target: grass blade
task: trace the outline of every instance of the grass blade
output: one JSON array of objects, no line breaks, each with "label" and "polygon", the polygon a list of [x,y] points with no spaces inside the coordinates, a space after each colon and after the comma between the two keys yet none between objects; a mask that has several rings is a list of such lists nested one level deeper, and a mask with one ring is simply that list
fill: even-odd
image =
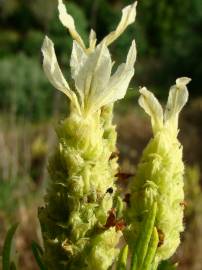
[{"label": "grass blade", "polygon": [[11,267],[10,260],[10,256],[12,245],[12,241],[15,233],[18,226],[18,223],[15,224],[8,230],[4,244],[2,254],[2,268],[3,266],[2,270],[10,270],[10,265]]},{"label": "grass blade", "polygon": [[34,241],[32,241],[32,246],[31,244],[33,254],[38,265],[40,269],[41,270],[47,270],[42,261],[41,256],[43,255],[43,251],[41,247]]},{"label": "grass blade", "polygon": [[12,270],[17,270],[16,266],[14,262],[11,262],[10,267],[9,269]]}]

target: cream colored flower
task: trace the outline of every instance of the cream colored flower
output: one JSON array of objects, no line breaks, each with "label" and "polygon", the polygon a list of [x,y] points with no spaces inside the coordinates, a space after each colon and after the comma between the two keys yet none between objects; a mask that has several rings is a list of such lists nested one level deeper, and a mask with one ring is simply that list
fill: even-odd
[{"label": "cream colored flower", "polygon": [[[62,0],[58,0],[58,2],[59,18],[64,27],[66,27],[69,31],[73,39],[77,41],[82,48],[87,52],[91,52],[95,48],[96,42],[96,33],[92,29],[89,36],[89,48],[86,48],[86,47],[82,39],[76,30],[74,20],[70,14],[68,14],[65,5],[64,5]],[[136,14],[136,10],[137,2],[135,2],[131,5],[129,5],[125,7],[122,11],[122,17],[116,29],[105,37],[101,42],[106,44],[106,46],[110,45],[112,43],[124,32],[127,27],[135,21]]]},{"label": "cream colored flower", "polygon": [[176,80],[176,85],[172,86],[169,92],[169,95],[164,115],[162,107],[152,92],[148,91],[145,87],[141,88],[140,91],[141,95],[139,99],[139,104],[151,118],[153,131],[155,135],[155,133],[165,126],[165,127],[172,135],[176,137],[178,132],[178,117],[181,110],[187,102],[188,98],[188,91],[186,86],[192,79],[185,77],[181,77]]},{"label": "cream colored flower", "polygon": [[96,46],[96,34],[92,29],[89,36],[89,49],[86,48],[82,39],[76,30],[73,18],[68,14],[62,0],[59,0],[58,8],[59,10],[59,17],[63,25],[68,28],[73,40],[73,47],[70,61],[71,75],[75,83],[76,94],[69,86],[62,73],[58,64],[53,43],[46,35],[42,48],[43,58],[44,56],[43,67],[47,77],[53,86],[57,89],[65,93],[79,112],[85,114],[92,113],[98,110],[103,106],[114,102],[124,97],[130,81],[134,73],[134,65],[136,58],[136,48],[135,41],[133,41],[128,53],[128,55],[125,63],[121,64],[113,75],[111,75],[112,67],[112,60],[107,46],[113,42],[117,38],[121,35],[128,25],[134,22],[136,13],[136,3],[123,9],[121,20],[116,29],[108,35]]}]

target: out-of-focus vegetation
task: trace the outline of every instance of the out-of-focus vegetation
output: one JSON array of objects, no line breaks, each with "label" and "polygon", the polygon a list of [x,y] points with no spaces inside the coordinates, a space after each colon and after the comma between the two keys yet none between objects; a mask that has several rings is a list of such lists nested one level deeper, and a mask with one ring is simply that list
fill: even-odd
[{"label": "out-of-focus vegetation", "polygon": [[[67,112],[67,105],[63,96],[51,87],[44,75],[41,66],[41,55],[40,50],[45,33],[54,41],[57,54],[64,73],[71,83],[68,65],[72,42],[67,32],[58,21],[57,0],[0,0],[0,173],[0,254],[5,232],[10,224],[20,220],[21,224],[17,233],[16,244],[21,255],[18,255],[20,269],[37,269],[30,251],[31,240],[41,241],[37,219],[37,207],[42,204],[41,195],[48,179],[46,168],[47,160],[55,141],[55,137],[53,129],[54,121],[64,116]],[[150,129],[147,120],[136,107],[138,94],[136,89],[140,85],[144,85],[154,88],[158,96],[164,99],[168,92],[166,87],[174,83],[175,78],[181,76],[188,76],[193,78],[189,88],[191,99],[184,112],[180,124],[181,129],[180,138],[184,146],[184,154],[185,164],[192,166],[187,171],[185,179],[187,199],[185,224],[187,229],[182,238],[183,243],[175,259],[181,261],[179,269],[201,270],[202,266],[202,201],[200,171],[202,171],[202,147],[201,143],[202,125],[202,102],[200,81],[202,72],[202,35],[202,0],[177,0],[169,1],[141,0],[138,4],[136,25],[131,26],[111,49],[117,62],[123,61],[132,39],[136,39],[138,51],[138,59],[136,65],[136,74],[127,95],[126,99],[120,102],[116,109],[118,113],[116,119],[118,127],[121,170],[125,172],[134,173],[141,152],[151,135]],[[95,29],[99,40],[116,26],[120,16],[120,8],[132,2],[128,0],[68,0],[68,11],[74,16],[77,28],[86,41],[90,27]]]}]

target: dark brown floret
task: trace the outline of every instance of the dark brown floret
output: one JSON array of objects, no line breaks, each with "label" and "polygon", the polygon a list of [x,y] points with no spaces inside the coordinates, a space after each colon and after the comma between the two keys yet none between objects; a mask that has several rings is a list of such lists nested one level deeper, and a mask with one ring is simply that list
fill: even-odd
[{"label": "dark brown floret", "polygon": [[158,246],[159,247],[163,245],[164,244],[164,240],[165,236],[162,230],[161,229],[157,229],[159,239]]}]

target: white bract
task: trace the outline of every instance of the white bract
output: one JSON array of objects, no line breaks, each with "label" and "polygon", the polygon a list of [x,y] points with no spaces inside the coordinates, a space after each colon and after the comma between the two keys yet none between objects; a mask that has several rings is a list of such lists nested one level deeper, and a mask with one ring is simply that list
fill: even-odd
[{"label": "white bract", "polygon": [[109,45],[122,34],[127,27],[129,25],[135,21],[136,11],[136,2],[132,5],[125,7],[122,11],[122,18],[116,29],[108,35],[96,46],[96,33],[92,30],[90,31],[89,40],[89,48],[87,48],[77,31],[72,16],[68,14],[62,0],[58,0],[59,17],[61,22],[69,31],[73,39],[73,47],[70,61],[71,75],[75,83],[76,93],[70,88],[59,67],[56,56],[53,43],[46,35],[42,48],[43,58],[43,66],[46,76],[54,87],[66,94],[72,103],[77,109],[78,113],[87,115],[98,110],[103,106],[114,102],[124,97],[130,81],[134,74],[134,65],[136,58],[136,48],[135,41],[133,40],[127,56],[126,62],[121,64],[117,69],[113,75],[111,75],[112,67],[113,64],[111,58],[110,53],[107,47]]},{"label": "white bract", "polygon": [[139,99],[139,104],[151,118],[153,131],[155,135],[155,133],[160,130],[164,127],[169,131],[170,135],[177,136],[178,130],[178,120],[179,114],[182,109],[186,103],[188,99],[188,91],[186,85],[192,80],[187,77],[181,77],[176,80],[176,84],[171,87],[169,93],[168,99],[164,114],[162,107],[157,99],[153,94],[153,93],[149,91],[144,87],[139,90],[141,95]]}]

